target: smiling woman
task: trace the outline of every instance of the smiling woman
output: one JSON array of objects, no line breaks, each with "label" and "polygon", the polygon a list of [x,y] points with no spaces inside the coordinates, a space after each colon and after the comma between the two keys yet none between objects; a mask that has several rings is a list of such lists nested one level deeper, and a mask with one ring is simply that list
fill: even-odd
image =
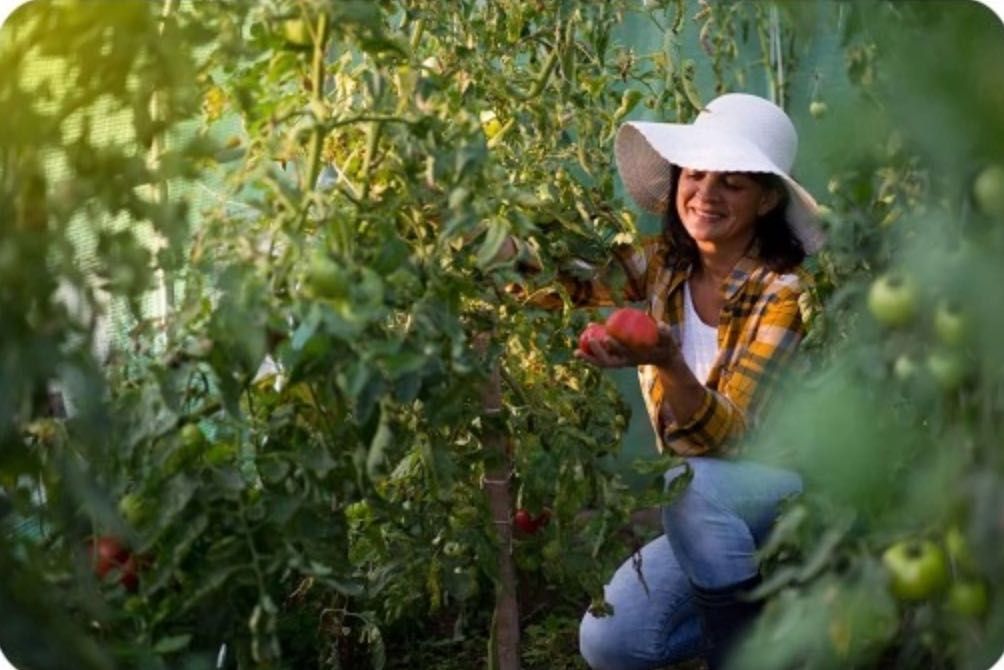
[{"label": "smiling woman", "polygon": [[[744,597],[760,580],[755,554],[784,498],[801,493],[800,475],[735,458],[744,434],[759,421],[805,332],[800,303],[812,281],[801,262],[822,243],[814,199],[789,175],[798,143],[794,126],[783,110],[760,97],[731,93],[711,101],[693,124],[625,123],[616,139],[617,166],[626,189],[642,208],[664,216],[664,233],[635,248],[615,249],[614,257],[627,278],[624,300],[643,301],[659,329],[655,343],[640,344],[617,338],[613,329],[587,339],[575,356],[601,368],[638,367],[643,395],[660,448],[684,456],[686,463],[665,473],[666,486],[679,493],[662,510],[664,534],[642,549],[640,565],[634,557],[623,564],[606,587],[605,597],[615,613],[601,618],[586,613],[580,629],[580,651],[593,669],[656,668],[702,654],[712,670],[718,669],[760,606]],[[577,305],[616,304],[606,281],[601,276],[588,280],[564,280]]]}]

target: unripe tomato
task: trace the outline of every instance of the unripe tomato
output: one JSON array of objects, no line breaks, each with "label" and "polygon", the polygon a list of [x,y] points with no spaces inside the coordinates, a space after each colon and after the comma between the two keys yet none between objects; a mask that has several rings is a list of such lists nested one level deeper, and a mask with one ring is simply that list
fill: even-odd
[{"label": "unripe tomato", "polygon": [[918,365],[916,361],[910,354],[904,353],[899,356],[894,363],[893,370],[895,377],[902,382],[906,382],[914,378],[918,371]]},{"label": "unripe tomato", "polygon": [[976,178],[973,184],[973,195],[977,205],[981,211],[990,216],[1004,219],[1004,165],[994,164],[985,168]]},{"label": "unripe tomato", "polygon": [[118,508],[124,520],[132,526],[137,526],[143,523],[147,517],[149,510],[147,503],[136,493],[128,493],[119,500]]},{"label": "unripe tomato", "polygon": [[902,601],[919,601],[929,598],[942,589],[948,583],[949,571],[945,554],[937,544],[926,541],[902,541],[891,546],[883,554],[882,561],[890,576],[890,587],[893,594]]},{"label": "unripe tomato", "polygon": [[193,448],[202,446],[204,439],[204,435],[198,425],[194,423],[186,423],[182,428],[180,434],[181,440],[183,445],[188,448]]},{"label": "unripe tomato", "polygon": [[306,284],[311,295],[321,298],[342,299],[348,295],[350,284],[348,273],[332,259],[323,254],[317,254],[311,259],[306,275]]},{"label": "unripe tomato", "polygon": [[912,319],[916,310],[917,296],[917,290],[914,280],[908,275],[897,273],[890,273],[880,277],[872,284],[868,294],[868,307],[875,319],[883,325],[890,327],[897,327],[905,325]]},{"label": "unripe tomato", "polygon": [[976,564],[965,537],[961,529],[957,526],[952,525],[946,532],[944,538],[944,544],[950,559],[957,569],[970,572],[976,570]]},{"label": "unripe tomato", "polygon": [[550,562],[553,563],[561,559],[563,553],[561,545],[557,540],[552,540],[547,542],[542,549],[542,554],[545,559]]},{"label": "unripe tomato", "polygon": [[934,317],[934,330],[939,340],[944,344],[950,346],[959,346],[965,339],[968,331],[966,318],[958,304],[952,301],[942,301],[937,305]]},{"label": "unripe tomato", "polygon": [[810,102],[809,111],[811,116],[816,119],[819,119],[826,115],[828,108],[827,103],[818,100]]},{"label": "unripe tomato", "polygon": [[308,24],[302,19],[287,19],[282,22],[282,35],[290,47],[301,49],[312,47],[313,42]]},{"label": "unripe tomato", "polygon": [[519,508],[515,513],[513,517],[513,522],[516,528],[522,532],[528,534],[533,534],[537,531],[537,527],[529,511],[523,508]]},{"label": "unripe tomato", "polygon": [[959,388],[966,379],[968,372],[968,367],[964,358],[954,350],[938,350],[930,353],[926,361],[928,370],[942,389],[947,392],[952,392]]},{"label": "unripe tomato", "polygon": [[964,616],[978,618],[984,615],[988,609],[989,599],[986,584],[980,580],[960,580],[951,585],[948,595],[948,608]]},{"label": "unripe tomato", "polygon": [[605,326],[607,334],[628,347],[634,349],[652,347],[658,344],[659,336],[658,328],[655,321],[647,314],[640,310],[632,308],[621,308],[614,312],[608,319]]},{"label": "unripe tomato", "polygon": [[602,324],[590,323],[581,334],[579,340],[579,350],[584,353],[591,355],[589,347],[589,342],[596,340],[600,340],[606,337],[607,333],[605,328]]}]

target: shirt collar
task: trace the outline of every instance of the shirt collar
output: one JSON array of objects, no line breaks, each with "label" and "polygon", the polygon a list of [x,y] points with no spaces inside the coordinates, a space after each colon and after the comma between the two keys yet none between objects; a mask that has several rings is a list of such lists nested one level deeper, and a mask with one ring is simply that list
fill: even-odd
[{"label": "shirt collar", "polygon": [[758,259],[755,249],[750,252],[738,261],[729,275],[723,283],[722,289],[726,301],[731,301],[753,273],[763,263]]},{"label": "shirt collar", "polygon": [[[759,253],[760,248],[759,241],[755,241],[744,256],[739,260],[721,286],[726,303],[732,300],[750,277],[762,264]],[[680,263],[673,274],[667,293],[672,293],[682,283],[690,278],[694,269],[693,265],[689,263]]]}]

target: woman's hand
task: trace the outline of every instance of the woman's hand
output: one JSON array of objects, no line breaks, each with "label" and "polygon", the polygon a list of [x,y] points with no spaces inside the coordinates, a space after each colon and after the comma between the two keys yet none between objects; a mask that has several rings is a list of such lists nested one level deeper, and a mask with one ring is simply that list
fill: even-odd
[{"label": "woman's hand", "polygon": [[588,354],[579,349],[574,352],[575,357],[601,368],[635,367],[643,365],[652,365],[663,368],[668,368],[678,361],[681,354],[670,327],[665,323],[658,324],[659,337],[656,345],[649,347],[630,348],[608,335],[588,341]]}]

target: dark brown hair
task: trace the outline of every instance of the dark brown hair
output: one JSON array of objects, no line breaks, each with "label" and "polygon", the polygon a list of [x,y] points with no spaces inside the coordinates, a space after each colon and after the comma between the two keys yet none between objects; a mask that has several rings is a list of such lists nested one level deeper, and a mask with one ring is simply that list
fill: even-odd
[{"label": "dark brown hair", "polygon": [[[777,191],[780,195],[777,205],[756,221],[754,231],[754,243],[759,245],[759,257],[770,270],[779,273],[789,272],[803,262],[806,255],[804,246],[795,234],[785,215],[790,196],[781,178],[774,174],[750,172],[745,174],[765,189]],[[663,221],[663,234],[669,244],[674,261],[695,267],[699,265],[699,253],[696,243],[683,225],[676,208],[676,197],[679,181],[680,167],[673,165],[668,204]]]}]

